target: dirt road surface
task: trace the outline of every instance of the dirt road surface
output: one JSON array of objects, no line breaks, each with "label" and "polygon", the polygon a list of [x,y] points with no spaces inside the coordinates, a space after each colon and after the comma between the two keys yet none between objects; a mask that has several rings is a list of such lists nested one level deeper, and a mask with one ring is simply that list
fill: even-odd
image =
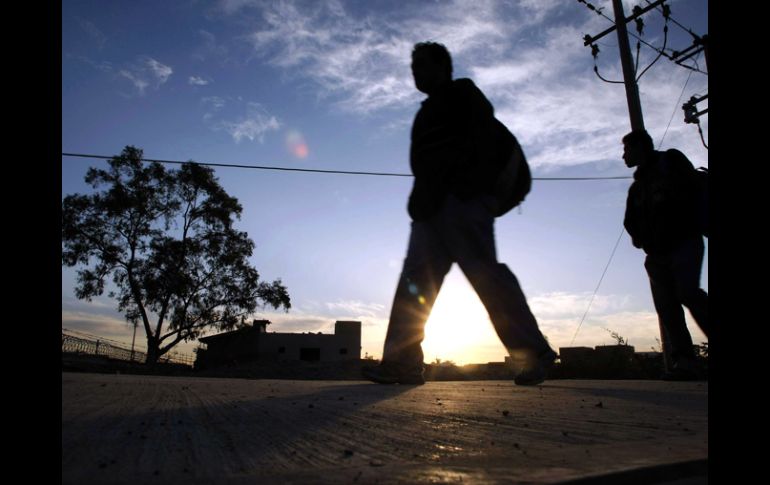
[{"label": "dirt road surface", "polygon": [[361,381],[256,380],[68,373],[62,372],[62,484],[186,484],[240,484],[543,483],[588,483],[613,473],[657,473],[661,477],[643,483],[705,483],[705,462],[708,456],[708,383],[694,382],[555,380],[536,387],[519,387],[508,381],[430,382],[423,386],[379,385]]}]

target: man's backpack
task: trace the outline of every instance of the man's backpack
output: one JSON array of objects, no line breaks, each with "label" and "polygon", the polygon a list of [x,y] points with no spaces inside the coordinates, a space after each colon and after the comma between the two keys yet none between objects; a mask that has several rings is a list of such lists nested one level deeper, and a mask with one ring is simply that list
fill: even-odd
[{"label": "man's backpack", "polygon": [[530,169],[523,151],[515,136],[509,131],[505,125],[495,118],[494,125],[495,162],[497,173],[493,188],[493,193],[498,202],[498,209],[494,216],[499,217],[521,204],[531,189],[532,179]]},{"label": "man's backpack", "polygon": [[704,167],[698,167],[695,171],[698,190],[698,211],[699,223],[702,235],[708,237],[709,233],[709,213],[708,206],[709,202],[708,195],[708,168]]}]

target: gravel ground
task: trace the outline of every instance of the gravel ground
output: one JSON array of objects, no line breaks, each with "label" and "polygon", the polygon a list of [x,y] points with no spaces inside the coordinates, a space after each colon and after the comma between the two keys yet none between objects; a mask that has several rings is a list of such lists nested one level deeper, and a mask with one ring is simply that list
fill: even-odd
[{"label": "gravel ground", "polygon": [[[554,380],[535,387],[520,387],[506,381],[430,382],[423,386],[384,386],[361,381],[301,381],[62,373],[62,484],[205,484],[460,483],[556,483],[617,472],[697,460],[696,469],[708,458],[708,382]],[[706,483],[703,477],[685,483]],[[662,479],[650,483],[670,483]]]}]

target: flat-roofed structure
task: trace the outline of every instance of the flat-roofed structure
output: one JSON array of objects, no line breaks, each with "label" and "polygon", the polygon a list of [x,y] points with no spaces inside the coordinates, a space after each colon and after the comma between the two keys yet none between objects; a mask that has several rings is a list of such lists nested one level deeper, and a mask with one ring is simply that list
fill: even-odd
[{"label": "flat-roofed structure", "polygon": [[285,333],[267,332],[268,320],[254,320],[252,326],[199,339],[201,346],[197,351],[196,368],[201,368],[260,360],[279,361],[309,361],[330,362],[360,359],[361,343],[361,321],[335,321],[335,334],[313,333]]}]

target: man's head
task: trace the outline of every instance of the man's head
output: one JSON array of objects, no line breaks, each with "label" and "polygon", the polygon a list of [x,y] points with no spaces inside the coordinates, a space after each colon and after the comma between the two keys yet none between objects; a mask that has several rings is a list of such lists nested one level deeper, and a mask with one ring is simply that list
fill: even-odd
[{"label": "man's head", "polygon": [[429,95],[435,91],[437,87],[451,81],[452,77],[452,61],[449,53],[445,46],[439,43],[429,42],[423,42],[415,44],[412,53],[412,62],[411,66],[413,75],[417,89]]},{"label": "man's head", "polygon": [[628,168],[642,165],[648,160],[649,156],[654,150],[654,146],[651,136],[644,130],[636,130],[629,133],[623,137],[622,142],[624,146],[623,158]]}]

